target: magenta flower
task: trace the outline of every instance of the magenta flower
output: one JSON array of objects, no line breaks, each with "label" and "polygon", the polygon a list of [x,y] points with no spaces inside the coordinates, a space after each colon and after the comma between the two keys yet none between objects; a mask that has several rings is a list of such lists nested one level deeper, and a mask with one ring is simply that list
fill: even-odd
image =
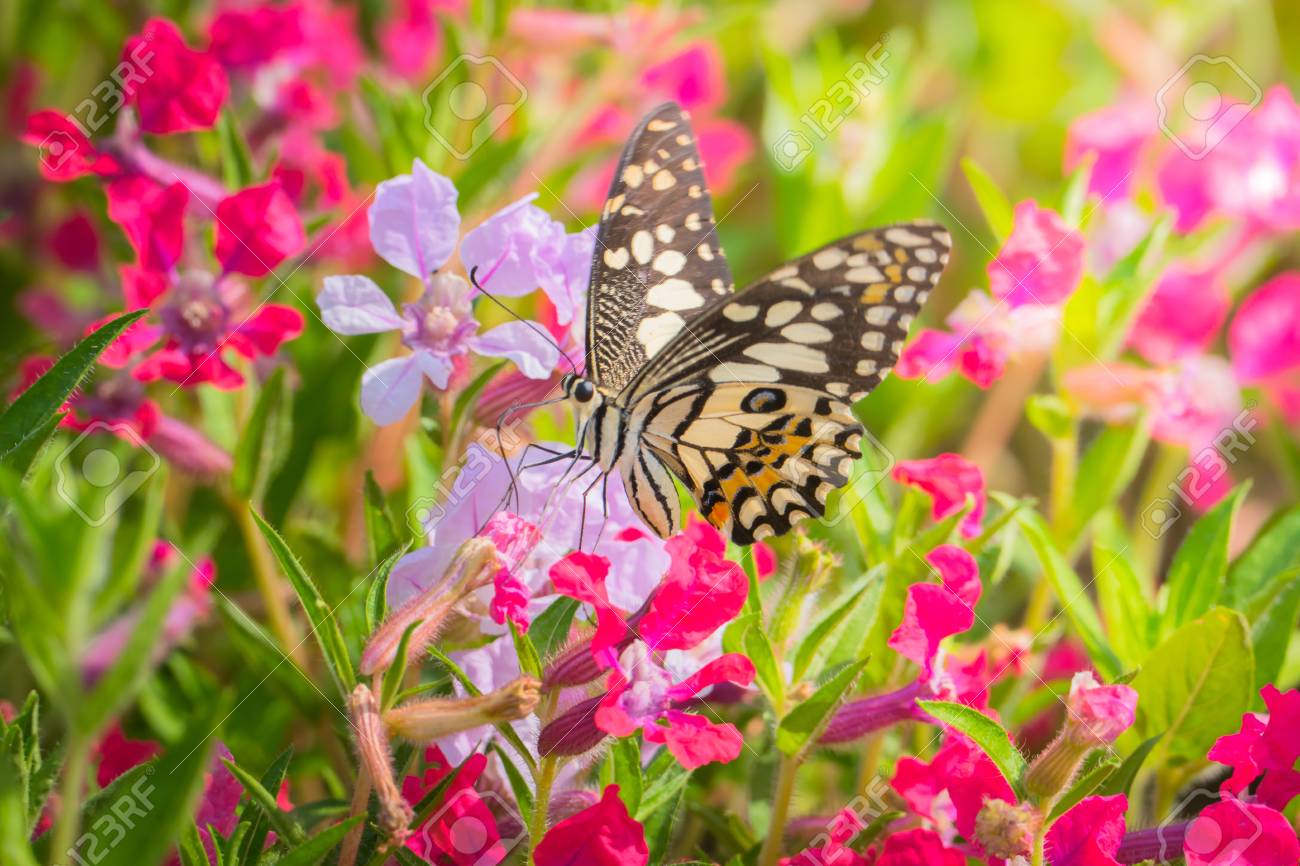
[{"label": "magenta flower", "polygon": [[632,818],[620,797],[618,785],[608,785],[597,803],[553,825],[535,846],[532,859],[537,866],[569,866],[580,863],[586,866],[645,866],[650,859],[643,826]]},{"label": "magenta flower", "polygon": [[1128,195],[1143,147],[1157,128],[1154,107],[1147,101],[1125,98],[1116,103],[1076,118],[1069,126],[1065,148],[1064,169],[1072,172],[1088,153],[1095,157],[1089,180],[1089,191],[1106,199],[1122,199]]},{"label": "magenta flower", "polygon": [[950,730],[930,762],[911,756],[903,756],[898,761],[891,785],[912,811],[942,832],[946,827],[952,827],[965,838],[974,839],[976,819],[986,800],[1000,800],[1015,803],[1015,794],[992,760],[966,737]]},{"label": "magenta flower", "polygon": [[1175,264],[1164,272],[1129,333],[1128,345],[1153,365],[1164,366],[1205,352],[1214,341],[1231,307],[1231,297],[1218,272],[1211,270],[1197,270],[1185,265]]},{"label": "magenta flower", "polygon": [[[415,828],[405,842],[407,848],[428,862],[450,866],[473,866],[480,863],[500,863],[510,851],[502,844],[496,817],[474,787],[488,765],[484,754],[470,755],[457,769],[437,747],[430,747],[424,754],[425,770],[420,776],[409,775],[402,781],[401,792],[404,800],[412,807],[454,772],[455,776],[444,790],[441,800],[447,807],[438,809],[421,827]],[[460,836],[471,831],[473,836]]]},{"label": "magenta flower", "polygon": [[228,70],[251,70],[270,62],[278,56],[301,45],[304,38],[303,27],[304,8],[296,3],[281,4],[267,2],[257,5],[245,7],[222,6],[208,26],[209,50]]},{"label": "magenta flower", "polygon": [[1230,800],[1209,805],[1187,827],[1182,851],[1188,866],[1224,866],[1229,863],[1241,866],[1270,866],[1300,862],[1300,842],[1290,821],[1281,812],[1261,804]]},{"label": "magenta flower", "polygon": [[1300,273],[1288,272],[1277,276],[1260,286],[1242,303],[1228,329],[1227,342],[1234,372],[1243,384],[1256,385],[1263,389],[1280,408],[1290,424],[1300,424]]},{"label": "magenta flower", "polygon": [[1110,796],[1090,796],[1085,798],[1054,822],[1047,832],[1045,850],[1047,861],[1052,866],[1120,866],[1116,856],[1125,833],[1125,813],[1128,806],[1127,799],[1122,793]]},{"label": "magenta flower", "polygon": [[1028,304],[1057,305],[1066,300],[1079,284],[1084,271],[1084,242],[1078,232],[1070,228],[1056,212],[1039,206],[1031,199],[1019,203],[1015,208],[1013,230],[987,269],[992,294],[1014,306]]},{"label": "magenta flower", "polygon": [[960,530],[963,537],[972,538],[978,535],[985,507],[985,483],[982,471],[977,465],[954,453],[945,453],[929,459],[898,461],[892,471],[894,481],[918,488],[932,498],[932,519],[938,521],[958,511],[966,505],[968,496],[973,497],[974,507],[960,522]]},{"label": "magenta flower", "polygon": [[[209,53],[196,51],[187,46],[175,24],[165,18],[154,18],[145,23],[140,35],[127,38],[121,58],[142,80],[125,89],[126,101],[137,109],[141,129],[147,132],[162,134],[208,129],[214,124],[228,93],[228,83],[221,65]],[[148,75],[140,72],[140,68],[149,69]]]},{"label": "magenta flower", "polygon": [[1300,759],[1300,744],[1293,735],[1300,727],[1300,690],[1280,691],[1270,683],[1260,691],[1269,712],[1265,715],[1250,713],[1243,716],[1239,732],[1221,736],[1207,754],[1207,759],[1230,766],[1234,772],[1220,787],[1224,796],[1240,796],[1258,777],[1263,777],[1254,795],[1263,804],[1278,810],[1283,810],[1300,791],[1300,773],[1295,770],[1296,759]]},{"label": "magenta flower", "polygon": [[902,622],[889,638],[888,645],[902,656],[913,662],[921,669],[922,679],[929,680],[935,672],[934,663],[943,638],[969,630],[974,621],[974,609],[982,590],[977,564],[971,554],[955,545],[941,545],[927,555],[926,560],[939,574],[942,584],[916,583],[908,587]]},{"label": "magenta flower", "polygon": [[224,199],[217,207],[215,253],[225,273],[238,273],[253,277],[260,277],[270,273],[282,262],[302,251],[306,244],[306,237],[296,209],[277,181],[246,188]]},{"label": "magenta flower", "polygon": [[[453,274],[434,273],[456,251],[460,222],[454,185],[416,159],[410,175],[400,175],[380,184],[369,212],[370,236],[376,252],[393,266],[422,280],[425,290],[417,302],[405,304],[400,313],[380,287],[367,277],[357,275],[327,278],[318,300],[327,327],[346,335],[398,331],[409,354],[380,363],[363,376],[361,400],[363,411],[379,425],[399,421],[419,398],[425,378],[437,389],[446,389],[456,361],[470,352],[511,359],[528,378],[548,379],[561,357],[542,329],[521,321],[507,322],[479,335],[472,308],[473,290],[465,280]],[[562,228],[525,200],[507,207],[465,237],[460,257],[467,268],[478,268],[476,279],[493,292],[515,297],[554,284],[551,266],[542,264],[554,247],[571,244]]]},{"label": "magenta flower", "polygon": [[45,179],[57,182],[66,182],[91,174],[103,177],[112,176],[122,169],[115,157],[98,149],[65,112],[43,109],[29,116],[20,138],[25,143],[42,149],[45,157],[39,160],[41,174]]}]

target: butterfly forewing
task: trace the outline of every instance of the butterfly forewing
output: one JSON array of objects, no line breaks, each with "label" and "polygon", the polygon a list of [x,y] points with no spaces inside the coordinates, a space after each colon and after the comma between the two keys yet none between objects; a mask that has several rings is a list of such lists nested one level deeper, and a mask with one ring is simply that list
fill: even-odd
[{"label": "butterfly forewing", "polygon": [[620,159],[602,215],[595,247],[587,313],[587,375],[603,387],[618,392],[683,329],[684,324],[718,297],[732,292],[733,280],[716,236],[712,207],[696,139],[686,112],[672,102],[652,110],[634,131]]},{"label": "butterfly forewing", "polygon": [[949,254],[950,239],[945,229],[927,221],[878,229],[842,239],[787,264],[741,292],[715,301],[645,364],[619,397],[641,438],[691,489],[704,516],[742,545],[766,534],[780,534],[802,517],[822,515],[829,492],[848,481],[863,431],[848,406],[871,391],[895,365],[911,322],[939,278]]}]

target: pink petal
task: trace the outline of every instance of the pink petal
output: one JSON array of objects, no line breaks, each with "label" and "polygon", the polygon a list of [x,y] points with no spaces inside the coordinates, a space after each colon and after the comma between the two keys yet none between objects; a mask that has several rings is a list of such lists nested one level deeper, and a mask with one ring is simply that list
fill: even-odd
[{"label": "pink petal", "polygon": [[1300,755],[1300,739],[1295,735],[1300,729],[1300,690],[1294,689],[1282,692],[1270,683],[1261,689],[1261,695],[1269,712],[1266,727],[1261,737],[1257,751],[1261,766],[1267,769],[1289,770],[1293,768]]},{"label": "pink petal", "polygon": [[896,481],[917,487],[931,496],[933,501],[932,518],[938,521],[962,508],[968,495],[974,496],[975,502],[974,509],[961,521],[960,528],[963,537],[974,538],[979,532],[985,506],[985,482],[979,466],[956,454],[946,453],[930,459],[898,461],[891,473]]},{"label": "pink petal", "polygon": [[754,664],[745,656],[738,653],[728,653],[708,662],[692,675],[668,689],[667,694],[670,699],[678,701],[688,700],[712,685],[725,682],[745,686],[751,685],[755,674]]},{"label": "pink petal", "polygon": [[513,361],[522,373],[532,379],[547,379],[559,364],[560,356],[558,347],[541,326],[521,321],[510,321],[497,326],[486,332],[470,338],[469,346],[479,354],[495,357],[502,357]]},{"label": "pink petal", "polygon": [[[214,124],[228,93],[228,83],[222,66],[208,54],[190,49],[184,42],[178,28],[168,19],[154,18],[146,22],[139,36],[128,37],[123,47],[122,62],[142,80],[125,89],[127,101],[135,105],[141,129],[147,132],[163,134],[206,129]],[[140,74],[146,67],[149,74]]]},{"label": "pink petal", "polygon": [[684,768],[692,770],[713,762],[728,763],[738,757],[743,747],[743,739],[735,726],[728,723],[714,724],[704,717],[670,709],[666,714],[668,728],[659,730],[669,751]]},{"label": "pink petal", "polygon": [[169,272],[179,261],[184,241],[184,217],[190,194],[184,184],[177,183],[167,187],[160,187],[140,177],[113,180],[105,188],[110,218],[122,227],[143,268],[160,272]]},{"label": "pink petal", "polygon": [[1245,383],[1252,384],[1300,367],[1300,272],[1287,272],[1273,278],[1254,291],[1240,306],[1229,328],[1227,338],[1229,353],[1237,376]]},{"label": "pink petal", "polygon": [[924,378],[930,382],[936,382],[951,373],[958,359],[958,352],[962,344],[962,338],[949,332],[923,328],[904,349],[893,372],[902,379],[915,379]]},{"label": "pink petal", "polygon": [[962,548],[951,544],[945,544],[937,547],[926,556],[926,561],[938,571],[943,585],[968,607],[973,609],[978,602],[982,591],[982,585],[976,560],[969,552]]},{"label": "pink petal", "polygon": [[593,606],[597,617],[597,628],[592,640],[591,650],[601,667],[609,667],[613,662],[614,649],[625,637],[627,629],[623,616],[609,601],[605,584],[611,562],[604,556],[574,550],[550,567],[548,574],[555,591]]},{"label": "pink petal", "polygon": [[1067,728],[1076,731],[1075,736],[1097,745],[1110,744],[1134,723],[1138,692],[1126,685],[1099,685],[1091,672],[1079,672],[1073,679],[1068,699],[1069,714],[1066,721]]},{"label": "pink petal", "polygon": [[635,625],[643,640],[654,650],[685,649],[697,645],[740,612],[748,596],[748,579],[739,565],[719,557],[716,553],[699,547],[687,535],[679,534],[668,539],[664,547],[670,557],[670,566],[650,599],[648,609]]},{"label": "pink petal", "polygon": [[285,260],[301,251],[306,246],[306,236],[296,208],[277,182],[273,182],[246,188],[221,201],[216,210],[217,222],[215,252],[226,271],[257,277],[270,273]]},{"label": "pink petal", "polygon": [[369,277],[357,275],[327,277],[324,281],[324,288],[316,298],[324,324],[336,333],[347,335],[378,333],[400,329],[403,325],[403,319],[388,296]]},{"label": "pink petal", "polygon": [[166,274],[149,270],[137,265],[121,265],[118,269],[127,310],[134,310],[148,307],[170,287],[170,280]]},{"label": "pink petal", "polygon": [[541,252],[564,238],[564,228],[531,202],[537,195],[530,194],[498,211],[465,235],[460,248],[461,259],[467,271],[475,270],[478,283],[493,294],[517,297],[530,293],[541,286],[544,273],[549,278],[553,277],[554,262]]},{"label": "pink petal", "polygon": [[965,866],[967,858],[959,849],[946,846],[936,831],[923,828],[915,828],[890,834],[886,837],[879,857],[873,866]]},{"label": "pink petal", "polygon": [[737,172],[751,160],[755,147],[753,137],[744,125],[725,119],[701,120],[696,126],[698,145],[704,165],[705,178],[713,191],[726,191],[734,185]]},{"label": "pink petal", "polygon": [[1203,810],[1187,829],[1183,851],[1188,866],[1278,866],[1300,862],[1300,845],[1295,830],[1283,814],[1267,806],[1230,798],[1214,804]]},{"label": "pink petal", "polygon": [[66,112],[45,109],[31,114],[20,137],[23,142],[41,149],[40,170],[43,177],[54,182],[65,182],[90,174],[105,176],[116,174],[121,168],[115,159],[96,150],[90,140],[68,117]]},{"label": "pink petal", "polygon": [[1054,866],[1119,866],[1115,856],[1125,831],[1124,815],[1128,805],[1125,795],[1088,796],[1068,811],[1052,825],[1047,834],[1045,849],[1048,861]]},{"label": "pink petal", "polygon": [[646,866],[649,856],[643,827],[631,818],[618,793],[618,785],[607,786],[598,803],[554,825],[536,846],[533,855],[535,866]]},{"label": "pink petal", "polygon": [[1082,278],[1084,263],[1084,244],[1080,235],[1065,224],[1064,220],[1054,211],[1040,207],[1031,199],[1019,203],[1015,209],[1013,230],[996,257],[987,267],[993,296],[1007,300],[1014,306],[1026,304],[1059,304],[1073,292]]},{"label": "pink petal", "polygon": [[1128,339],[1128,344],[1147,360],[1156,365],[1166,365],[1206,350],[1213,342],[1226,319],[1231,305],[1231,298],[1218,273],[1197,270],[1174,264],[1163,274],[1134,324]]},{"label": "pink petal", "polygon": [[294,339],[301,335],[304,327],[304,318],[296,308],[277,304],[263,304],[248,318],[239,324],[226,340],[226,344],[250,359],[258,355],[269,356],[274,354],[284,342]]},{"label": "pink petal", "polygon": [[1088,153],[1096,155],[1089,181],[1089,191],[1108,200],[1124,198],[1132,185],[1142,147],[1158,127],[1154,115],[1154,106],[1144,101],[1126,99],[1118,103],[1078,117],[1070,125],[1067,136],[1064,164],[1065,171],[1072,171]]},{"label": "pink petal", "polygon": [[1260,803],[1280,811],[1286,809],[1294,798],[1300,794],[1300,773],[1292,769],[1271,769],[1265,773],[1255,793],[1255,797]]},{"label": "pink petal", "polygon": [[450,180],[430,169],[418,157],[413,164],[411,174],[399,175],[379,184],[368,212],[371,241],[376,252],[391,265],[406,273],[423,279],[442,266],[454,251],[459,233],[460,219],[457,209],[457,192]]},{"label": "pink petal", "polygon": [[420,364],[416,354],[384,361],[370,368],[363,374],[361,386],[361,405],[364,413],[376,423],[382,425],[392,424],[402,419],[419,398],[423,376]]},{"label": "pink petal", "polygon": [[718,107],[725,97],[725,84],[720,51],[712,41],[701,40],[693,43],[685,49],[646,69],[641,76],[643,86],[665,98],[676,101],[692,112]]},{"label": "pink petal", "polygon": [[974,334],[966,343],[957,358],[960,371],[964,377],[982,389],[987,389],[1003,375],[1008,358],[1007,352],[995,343],[979,334]]},{"label": "pink petal", "polygon": [[887,645],[922,669],[922,679],[928,680],[932,674],[935,657],[943,638],[966,631],[974,622],[974,611],[946,588],[921,582],[908,588],[902,621],[889,638]]},{"label": "pink petal", "polygon": [[130,769],[149,760],[162,752],[162,745],[152,740],[134,740],[127,738],[119,725],[115,724],[103,736],[95,748],[95,752],[98,757],[98,767],[96,771],[96,782],[102,788]]}]

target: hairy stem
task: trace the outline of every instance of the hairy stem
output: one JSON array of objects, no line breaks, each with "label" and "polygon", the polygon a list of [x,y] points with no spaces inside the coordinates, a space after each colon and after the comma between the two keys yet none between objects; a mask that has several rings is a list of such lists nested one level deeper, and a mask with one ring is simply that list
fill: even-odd
[{"label": "hairy stem", "polygon": [[760,854],[758,866],[776,866],[780,857],[785,826],[787,822],[799,761],[797,757],[783,756],[780,761],[769,829]]},{"label": "hairy stem", "polygon": [[72,856],[71,850],[79,824],[83,792],[89,760],[89,749],[82,737],[74,733],[70,736],[67,751],[67,760],[64,766],[59,791],[59,804],[58,815],[51,835],[50,862],[51,866],[65,862],[63,858]]}]

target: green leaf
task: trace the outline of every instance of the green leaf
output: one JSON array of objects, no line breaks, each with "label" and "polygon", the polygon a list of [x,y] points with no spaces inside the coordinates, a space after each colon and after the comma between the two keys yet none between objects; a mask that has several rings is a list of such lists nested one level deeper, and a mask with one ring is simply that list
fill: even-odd
[{"label": "green leaf", "polygon": [[386,591],[389,578],[393,569],[397,563],[410,549],[412,542],[408,540],[381,562],[375,570],[370,586],[367,591],[365,610],[367,632],[372,634],[387,617],[387,604]]},{"label": "green leaf", "polygon": [[412,621],[404,631],[399,641],[392,665],[384,673],[380,706],[382,711],[386,711],[393,706],[405,680],[407,669],[409,641],[413,631],[423,623],[422,619]]},{"label": "green leaf", "polygon": [[37,866],[37,860],[29,841],[32,832],[28,817],[27,793],[20,768],[5,755],[0,755],[0,862],[14,866]]},{"label": "green leaf", "polygon": [[1295,506],[1274,516],[1258,534],[1247,549],[1232,565],[1223,596],[1223,604],[1246,612],[1248,602],[1266,591],[1278,577],[1292,568],[1300,567],[1300,506]]},{"label": "green leaf", "polygon": [[350,817],[339,823],[331,826],[312,836],[297,847],[291,850],[276,861],[276,866],[314,866],[322,861],[326,855],[336,847],[357,824],[363,820],[363,816],[358,815]]},{"label": "green leaf", "polygon": [[1025,408],[1026,416],[1030,423],[1049,439],[1063,440],[1068,438],[1075,429],[1075,418],[1069,406],[1064,399],[1054,394],[1034,394],[1027,400]]},{"label": "green leaf", "polygon": [[232,487],[240,498],[259,503],[270,476],[282,460],[291,435],[289,426],[291,415],[284,368],[277,368],[266,381],[235,449],[231,479]]},{"label": "green leaf", "polygon": [[1146,417],[1140,417],[1136,422],[1126,425],[1105,427],[1094,439],[1082,455],[1076,477],[1076,484],[1062,532],[1063,547],[1072,548],[1075,540],[1097,513],[1104,507],[1113,503],[1132,481],[1140,465],[1150,440],[1150,427]]},{"label": "green leaf", "polygon": [[264,520],[256,510],[251,510],[254,521],[289,579],[312,626],[312,631],[341,697],[345,699],[356,683],[355,672],[338,623],[315,584],[279,533]]},{"label": "green leaf", "polygon": [[1048,824],[1055,821],[1071,808],[1095,791],[1115,773],[1122,763],[1112,752],[1106,755],[1091,769],[1076,781],[1053,805]]},{"label": "green leaf", "polygon": [[1023,797],[1022,780],[1026,765],[1025,760],[1000,724],[972,708],[958,703],[945,701],[918,701],[918,706],[931,716],[965,734],[989,756],[1007,781],[1018,794]]},{"label": "green leaf", "polygon": [[743,641],[744,653],[753,662],[756,673],[756,681],[772,706],[778,713],[783,711],[786,699],[784,681],[781,670],[765,631],[754,624],[745,631]]},{"label": "green leaf", "polygon": [[1007,197],[989,173],[971,158],[962,158],[961,167],[975,195],[987,223],[999,242],[1005,239],[1011,232],[1013,225],[1013,210]]},{"label": "green leaf", "polygon": [[1225,608],[1215,608],[1199,619],[1184,625],[1154,649],[1131,684],[1139,694],[1135,724],[1124,736],[1130,746],[1138,740],[1164,733],[1161,749],[1164,754],[1199,762],[1218,737],[1237,729],[1241,715],[1249,709],[1254,692],[1254,661],[1243,616]]},{"label": "green leaf", "polygon": [[366,470],[364,481],[365,518],[370,557],[372,562],[376,562],[390,553],[400,537],[405,537],[406,533],[400,533],[392,517],[385,494],[376,481],[371,470]]},{"label": "green leaf", "polygon": [[45,421],[43,428],[32,432],[21,444],[0,458],[0,465],[9,470],[18,478],[25,480],[32,467],[48,444],[54,432],[67,414],[66,412],[57,412]]},{"label": "green leaf", "polygon": [[513,620],[509,620],[508,625],[522,673],[540,679],[542,675],[542,663],[538,652],[528,634],[517,629]]},{"label": "green leaf", "polygon": [[537,652],[541,659],[548,660],[567,642],[573,619],[581,604],[574,598],[560,597],[550,604],[536,619],[530,626],[528,634],[532,638]]},{"label": "green leaf", "polygon": [[1276,682],[1286,658],[1300,612],[1300,568],[1291,568],[1278,577],[1290,576],[1290,581],[1280,584],[1280,589],[1253,624],[1251,630],[1251,640],[1255,662],[1255,686],[1257,690],[1270,683]]},{"label": "green leaf", "polygon": [[1145,658],[1152,645],[1152,610],[1146,599],[1145,591],[1133,563],[1127,554],[1127,545],[1116,549],[1115,545],[1120,540],[1098,533],[1093,538],[1092,562],[1099,606],[1117,656],[1127,665],[1135,666]]},{"label": "green leaf", "polygon": [[1144,741],[1125,758],[1119,769],[1107,778],[1101,786],[1100,794],[1106,796],[1117,794],[1129,795],[1132,785],[1147,757],[1161,739],[1162,735],[1157,734]]},{"label": "green leaf", "polygon": [[1167,634],[1202,615],[1212,607],[1221,594],[1226,578],[1229,539],[1234,518],[1249,487],[1248,481],[1234,490],[1193,525],[1174,556],[1166,579],[1167,593],[1162,622],[1162,634]]},{"label": "green leaf", "polygon": [[511,751],[496,743],[490,745],[500,759],[516,801],[522,814],[527,815],[532,813],[534,806],[533,792],[524,776],[514,762]]},{"label": "green leaf", "polygon": [[[252,808],[246,808],[241,815],[241,824],[248,824],[248,829],[239,846],[238,853],[233,859],[237,864],[249,864],[256,863],[264,848],[266,839],[274,816],[268,812],[264,803],[259,798],[251,797]],[[281,753],[261,777],[260,784],[265,791],[278,793],[286,776],[294,752],[290,747]],[[276,802],[275,811],[280,811]]]},{"label": "green leaf", "polygon": [[177,847],[182,866],[210,866],[205,849],[197,826],[192,821],[183,831]]},{"label": "green leaf", "polygon": [[223,759],[222,762],[238,780],[243,787],[245,792],[267,818],[275,832],[293,845],[305,839],[305,833],[291,815],[278,807],[276,795],[266,789],[258,778],[230,759]]},{"label": "green leaf", "polygon": [[842,668],[807,699],[788,712],[780,721],[776,734],[777,747],[784,755],[795,756],[802,752],[814,742],[847,691],[867,663],[867,659],[861,659]]},{"label": "green leaf", "polygon": [[1122,666],[1110,647],[1102,628],[1100,620],[1080,578],[1051,541],[1043,519],[1036,511],[1026,509],[1017,515],[1022,531],[1042,563],[1045,573],[1074,628],[1078,631],[1092,660],[1107,681],[1121,673]]},{"label": "green leaf", "polygon": [[614,739],[610,752],[613,765],[613,775],[615,784],[619,785],[620,796],[631,815],[637,814],[644,786],[641,763],[641,746],[640,737],[633,736]]},{"label": "green leaf", "polygon": [[791,683],[799,683],[809,675],[816,676],[825,660],[826,651],[834,647],[826,647],[828,639],[836,633],[854,610],[867,596],[872,587],[878,580],[875,575],[868,574],[856,581],[841,603],[833,607],[814,623],[796,649],[792,666]]},{"label": "green leaf", "polygon": [[255,179],[249,148],[239,129],[231,111],[227,110],[220,113],[216,127],[220,145],[223,180],[226,187],[232,190],[239,190],[253,183]]},{"label": "green leaf", "polygon": [[644,786],[639,802],[638,809],[633,813],[638,821],[644,821],[670,803],[674,801],[690,779],[692,771],[685,768],[665,749],[659,751],[644,770],[643,774],[647,782]]},{"label": "green leaf", "polygon": [[59,413],[63,404],[92,369],[100,354],[129,326],[147,314],[148,310],[138,310],[118,317],[102,325],[78,343],[18,397],[0,416],[0,460],[8,461],[13,454],[14,460],[21,464],[20,449],[30,454],[34,439],[43,439],[50,431],[50,419]]}]

